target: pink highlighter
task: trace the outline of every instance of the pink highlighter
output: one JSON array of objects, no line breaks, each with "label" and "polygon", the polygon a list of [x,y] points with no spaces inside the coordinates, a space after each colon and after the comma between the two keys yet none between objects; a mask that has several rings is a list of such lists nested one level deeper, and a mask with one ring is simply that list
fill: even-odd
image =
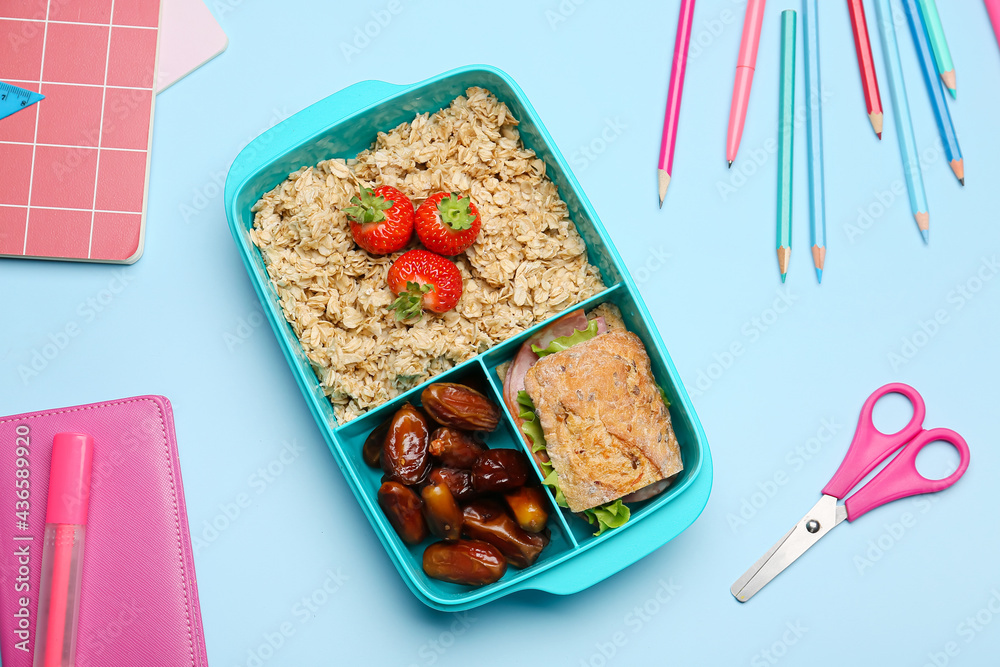
[{"label": "pink highlighter", "polygon": [[737,63],[727,137],[727,159],[730,169],[737,154],[745,124],[761,32],[766,0],[748,0],[747,5]]},{"label": "pink highlighter", "polygon": [[38,607],[38,618],[32,667],[72,667],[75,663],[84,540],[89,503],[93,449],[93,440],[91,436],[79,433],[59,433],[54,436],[53,441]]}]

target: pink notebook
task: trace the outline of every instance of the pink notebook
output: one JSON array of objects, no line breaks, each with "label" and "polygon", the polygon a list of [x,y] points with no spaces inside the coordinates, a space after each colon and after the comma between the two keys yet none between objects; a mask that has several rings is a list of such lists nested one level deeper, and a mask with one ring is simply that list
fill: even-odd
[{"label": "pink notebook", "polygon": [[159,57],[157,76],[157,93],[161,92],[224,51],[228,45],[228,38],[203,0],[162,0]]},{"label": "pink notebook", "polygon": [[133,263],[142,253],[160,11],[160,0],[3,0],[0,4],[0,80],[43,94],[45,99],[0,121],[0,255],[122,263]]},{"label": "pink notebook", "polygon": [[90,504],[84,553],[77,656],[77,667],[208,666],[193,559],[170,402],[162,396],[144,396],[94,404],[0,418],[0,654],[4,667],[31,667],[51,448],[56,432],[83,432],[94,436],[94,450]]}]

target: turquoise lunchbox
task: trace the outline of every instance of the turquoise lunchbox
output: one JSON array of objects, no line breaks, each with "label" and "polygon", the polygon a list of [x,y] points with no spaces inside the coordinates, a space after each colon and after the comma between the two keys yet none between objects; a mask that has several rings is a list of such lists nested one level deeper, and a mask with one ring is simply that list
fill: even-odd
[{"label": "turquoise lunchbox", "polygon": [[[258,296],[291,369],[329,447],[361,507],[407,586],[427,605],[447,612],[469,609],[520,590],[539,590],[561,595],[578,592],[618,572],[673,539],[697,518],[708,501],[712,482],[712,465],[707,439],[687,393],[633,281],[587,197],[520,87],[507,74],[493,67],[477,65],[456,69],[412,85],[396,85],[378,81],[363,81],[338,92],[297,113],[256,138],[238,156],[229,171],[225,189],[225,207],[231,231]],[[551,541],[534,564],[522,571],[511,567],[500,581],[477,589],[428,578],[421,566],[425,544],[409,546],[400,540],[378,505],[376,496],[383,472],[368,467],[362,459],[362,445],[369,432],[407,401],[417,404],[426,382],[350,422],[340,426],[290,325],[286,322],[260,253],[249,238],[255,202],[295,170],[334,157],[352,158],[372,144],[379,131],[386,131],[422,113],[442,109],[471,86],[487,88],[518,118],[522,142],[543,160],[588,248],[589,262],[598,267],[608,289],[576,306],[590,309],[607,301],[619,306],[628,328],[640,337],[649,353],[655,378],[666,393],[684,464],[680,478],[669,490],[652,499],[631,505],[632,519],[624,526],[594,537],[591,525],[552,504],[550,517]],[[502,406],[502,387],[494,368],[513,357],[523,342],[547,322],[543,322],[430,380],[467,383],[484,388]],[[527,449],[507,413],[503,422],[487,439],[488,446]]]}]

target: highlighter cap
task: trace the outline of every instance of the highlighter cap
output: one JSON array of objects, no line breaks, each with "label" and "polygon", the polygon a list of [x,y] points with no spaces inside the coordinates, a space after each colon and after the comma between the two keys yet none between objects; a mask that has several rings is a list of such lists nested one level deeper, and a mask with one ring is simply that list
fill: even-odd
[{"label": "highlighter cap", "polygon": [[79,433],[57,433],[53,439],[51,465],[46,516],[46,524],[67,524],[86,525],[90,493],[93,450],[93,439],[90,435]]}]

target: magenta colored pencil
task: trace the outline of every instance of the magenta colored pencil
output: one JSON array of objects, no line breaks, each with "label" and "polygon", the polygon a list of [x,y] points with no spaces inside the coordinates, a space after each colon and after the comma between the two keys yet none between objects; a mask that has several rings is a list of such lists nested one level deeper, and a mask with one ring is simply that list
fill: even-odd
[{"label": "magenta colored pencil", "polygon": [[671,178],[675,144],[678,130],[678,124],[687,58],[692,28],[695,0],[681,0],[673,58],[658,167],[659,202],[661,207]]},{"label": "magenta colored pencil", "polygon": [[985,0],[985,2],[993,29],[999,43],[1000,41],[1000,0]]}]

